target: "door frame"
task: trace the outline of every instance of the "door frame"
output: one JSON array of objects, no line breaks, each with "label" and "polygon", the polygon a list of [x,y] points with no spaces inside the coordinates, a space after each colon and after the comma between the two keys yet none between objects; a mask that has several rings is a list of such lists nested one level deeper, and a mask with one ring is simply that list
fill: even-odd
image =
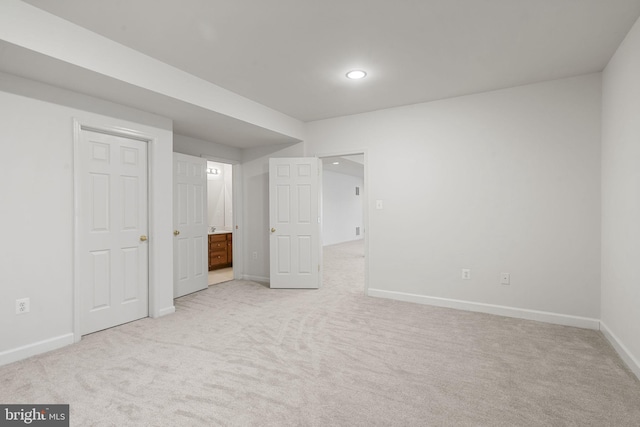
[{"label": "door frame", "polygon": [[[164,239],[160,230],[166,228],[166,218],[160,216],[166,208],[167,198],[166,190],[162,192],[161,172],[165,167],[164,151],[161,147],[166,144],[171,145],[171,140],[164,135],[161,129],[121,120],[104,117],[88,119],[73,117],[73,210],[74,214],[73,225],[73,328],[74,342],[79,342],[81,338],[80,316],[82,306],[81,295],[82,287],[80,283],[80,255],[79,251],[80,227],[79,215],[80,209],[80,183],[82,178],[78,167],[81,161],[79,150],[81,139],[81,131],[86,130],[147,142],[147,204],[149,249],[148,260],[148,317],[158,317],[175,312],[172,298],[169,306],[166,296],[166,281],[161,278],[167,274],[167,254],[172,259],[172,246],[167,252],[165,240],[172,244],[171,238]],[[170,269],[170,292],[172,297],[173,288],[173,273],[171,264]],[[172,230],[172,215],[169,215],[169,230]],[[172,204],[172,190],[167,200]]]},{"label": "door frame", "polygon": [[[363,229],[365,253],[365,264],[364,287],[364,294],[368,296],[369,284],[369,271],[370,267],[369,260],[369,214],[370,198],[369,183],[368,154],[367,149],[356,149],[354,150],[349,150],[333,152],[313,153],[312,155],[319,158],[321,160],[325,158],[336,157],[359,155],[363,155],[364,159],[364,175],[363,179],[364,185],[363,222]],[[321,191],[321,197],[323,197],[323,193]]]},{"label": "door frame", "polygon": [[199,156],[209,161],[232,165],[232,208],[233,212],[232,239],[233,275],[233,280],[240,280],[244,279],[243,235],[242,216],[242,183],[241,162],[205,154]]}]

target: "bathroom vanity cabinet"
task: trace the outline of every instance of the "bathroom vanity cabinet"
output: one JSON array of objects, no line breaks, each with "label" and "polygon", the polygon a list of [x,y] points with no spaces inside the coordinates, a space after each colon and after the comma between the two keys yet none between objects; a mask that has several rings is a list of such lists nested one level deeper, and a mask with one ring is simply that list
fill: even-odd
[{"label": "bathroom vanity cabinet", "polygon": [[222,233],[209,234],[209,271],[232,266],[232,232]]}]

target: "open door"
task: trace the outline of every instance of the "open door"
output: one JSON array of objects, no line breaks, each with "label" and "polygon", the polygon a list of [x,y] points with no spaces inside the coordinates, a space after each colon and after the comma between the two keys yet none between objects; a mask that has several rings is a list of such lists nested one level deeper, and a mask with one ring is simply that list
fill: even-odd
[{"label": "open door", "polygon": [[78,226],[78,283],[81,288],[80,331],[83,335],[139,319],[148,316],[149,292],[148,266],[149,262],[148,233],[147,142],[83,128],[79,134],[77,163],[79,191],[76,205]]},{"label": "open door", "polygon": [[174,153],[174,189],[173,196],[174,210],[173,214],[174,226],[174,298],[208,288],[208,238],[207,215],[207,190],[206,159],[182,154]]},{"label": "open door", "polygon": [[269,163],[270,244],[270,288],[319,288],[321,274],[320,207],[320,160],[316,158],[270,158]]}]

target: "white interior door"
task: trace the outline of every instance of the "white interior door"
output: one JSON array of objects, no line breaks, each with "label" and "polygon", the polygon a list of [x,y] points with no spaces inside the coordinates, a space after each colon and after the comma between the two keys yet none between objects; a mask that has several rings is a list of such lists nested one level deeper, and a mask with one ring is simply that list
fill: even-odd
[{"label": "white interior door", "polygon": [[207,190],[206,159],[182,154],[174,153],[174,210],[173,214],[174,222],[174,298],[208,288],[208,236],[207,213]]},{"label": "white interior door", "polygon": [[320,175],[319,158],[272,158],[269,162],[269,179],[270,231],[270,288],[318,288],[320,284],[320,209]]},{"label": "white interior door", "polygon": [[80,322],[81,334],[87,334],[148,316],[148,199],[147,176],[147,142],[82,129],[78,144],[79,191],[78,210],[78,268],[81,299]]}]

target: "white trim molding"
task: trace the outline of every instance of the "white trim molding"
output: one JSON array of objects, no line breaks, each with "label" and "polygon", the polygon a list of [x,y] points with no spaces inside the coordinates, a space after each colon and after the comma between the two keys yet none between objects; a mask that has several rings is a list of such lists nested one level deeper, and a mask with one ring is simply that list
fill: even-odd
[{"label": "white trim molding", "polygon": [[30,357],[43,353],[58,349],[74,343],[74,333],[69,333],[59,336],[50,338],[23,346],[21,347],[10,349],[0,353],[0,366],[15,362]]},{"label": "white trim molding", "polygon": [[547,312],[489,304],[435,297],[376,289],[368,289],[369,296],[428,305],[462,310],[496,315],[542,322],[567,326],[571,326],[586,329],[599,330],[600,321],[597,319]]},{"label": "white trim molding", "polygon": [[616,335],[614,335],[604,322],[600,321],[600,330],[604,336],[609,342],[614,349],[629,368],[640,381],[640,361],[638,361],[621,341]]},{"label": "white trim molding", "polygon": [[175,306],[172,305],[172,306],[164,308],[158,310],[158,312],[153,315],[149,314],[151,315],[148,317],[156,318],[175,313],[176,309],[175,310]]}]

